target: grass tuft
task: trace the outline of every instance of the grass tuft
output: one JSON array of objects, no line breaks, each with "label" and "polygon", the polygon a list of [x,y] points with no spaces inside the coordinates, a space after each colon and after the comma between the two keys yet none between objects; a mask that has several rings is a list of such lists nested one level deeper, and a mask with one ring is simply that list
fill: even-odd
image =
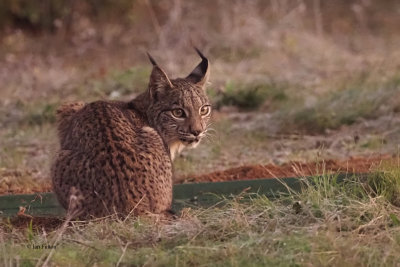
[{"label": "grass tuft", "polygon": [[368,177],[368,189],[372,196],[381,196],[385,198],[389,202],[397,207],[400,207],[400,173],[397,169],[386,172],[378,173],[372,175]]},{"label": "grass tuft", "polygon": [[45,104],[37,107],[27,107],[26,115],[22,118],[21,123],[23,124],[27,124],[33,126],[38,125],[40,126],[47,123],[55,123],[56,119],[55,115],[58,104]]},{"label": "grass tuft", "polygon": [[88,86],[84,90],[89,91],[89,95],[94,93],[100,96],[115,99],[134,93],[142,92],[147,88],[150,72],[150,68],[146,67],[133,67],[123,70],[116,70],[111,72],[101,79],[96,79],[89,82]]},{"label": "grass tuft", "polygon": [[216,100],[216,104],[217,108],[224,106],[233,106],[237,107],[242,110],[254,110],[259,108],[268,101],[270,107],[275,106],[279,103],[286,100],[288,98],[284,90],[286,88],[282,85],[279,85],[275,83],[261,83],[241,84],[237,84],[233,82],[226,83],[226,85],[221,97]]},{"label": "grass tuft", "polygon": [[[303,180],[304,187],[301,192],[280,195],[273,200],[261,195],[246,193],[233,197],[221,198],[220,205],[207,208],[187,208],[182,211],[180,218],[172,221],[161,221],[156,217],[130,217],[123,221],[115,217],[85,222],[71,222],[62,237],[50,261],[54,265],[63,265],[67,263],[77,265],[110,265],[118,262],[122,265],[181,266],[240,266],[245,265],[289,266],[305,265],[318,266],[392,266],[400,261],[398,251],[400,247],[400,209],[396,204],[400,195],[399,169],[393,168],[365,177],[349,177],[340,183],[337,175],[323,175],[321,179]],[[18,260],[35,264],[41,253],[25,246],[31,243],[39,244],[46,243],[57,235],[57,231],[48,230],[45,235],[42,229],[29,225],[21,230],[14,228],[8,221],[3,221],[0,227],[4,240],[13,240],[4,242],[6,262]]]},{"label": "grass tuft", "polygon": [[400,80],[398,75],[389,78],[384,82],[378,82],[370,81],[362,75],[354,81],[346,84],[343,89],[330,91],[324,95],[320,96],[318,101],[313,106],[307,106],[301,105],[296,108],[290,107],[290,112],[284,111],[279,113],[278,117],[283,121],[282,125],[285,125],[285,132],[296,129],[308,133],[323,133],[328,129],[336,129],[343,125],[350,125],[361,119],[375,119],[385,113],[396,112],[398,104],[397,102],[399,94]]}]

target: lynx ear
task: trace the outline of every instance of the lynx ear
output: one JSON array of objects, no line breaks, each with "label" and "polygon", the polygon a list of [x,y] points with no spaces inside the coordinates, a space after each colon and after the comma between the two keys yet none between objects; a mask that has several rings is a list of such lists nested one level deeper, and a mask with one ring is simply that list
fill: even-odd
[{"label": "lynx ear", "polygon": [[209,62],[207,58],[200,52],[200,50],[195,47],[196,52],[197,52],[202,59],[202,60],[196,67],[186,78],[188,80],[195,84],[199,84],[197,85],[203,86],[207,83],[209,76]]},{"label": "lynx ear", "polygon": [[158,95],[162,94],[167,90],[172,88],[173,86],[170,80],[164,71],[158,66],[156,62],[151,56],[148,52],[147,54],[149,58],[149,59],[153,66],[153,69],[150,76],[149,86],[149,90],[150,96],[152,99],[156,99]]}]

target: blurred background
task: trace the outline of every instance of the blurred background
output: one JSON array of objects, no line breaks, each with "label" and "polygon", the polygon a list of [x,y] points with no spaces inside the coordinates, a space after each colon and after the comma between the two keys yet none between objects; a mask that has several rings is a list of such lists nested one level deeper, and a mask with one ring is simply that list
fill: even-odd
[{"label": "blurred background", "polygon": [[175,162],[176,180],[184,180],[193,173],[208,172],[249,164],[281,164],[293,161],[307,162],[322,159],[345,159],[351,157],[369,157],[376,154],[397,155],[400,129],[400,2],[395,0],[267,0],[230,1],[136,0],[2,0],[0,4],[0,188],[10,191],[15,187],[39,187],[49,183],[49,166],[57,150],[55,126],[55,110],[61,102],[78,100],[89,101],[104,99],[129,100],[146,89],[151,68],[145,53],[149,51],[170,77],[185,77],[200,60],[192,48],[198,46],[211,61],[211,77],[208,92],[214,107],[213,122],[213,134],[194,151],[185,151]]}]

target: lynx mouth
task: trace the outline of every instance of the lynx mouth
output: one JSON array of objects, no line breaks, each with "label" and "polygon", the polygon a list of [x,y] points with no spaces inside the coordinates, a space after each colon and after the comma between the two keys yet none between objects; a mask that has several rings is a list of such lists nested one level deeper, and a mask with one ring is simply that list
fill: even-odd
[{"label": "lynx mouth", "polygon": [[180,142],[181,141],[184,143],[189,144],[196,143],[200,141],[200,138],[180,138]]},{"label": "lynx mouth", "polygon": [[194,147],[198,145],[200,143],[201,139],[201,137],[195,137],[191,138],[180,138],[180,141],[186,145],[190,147]]}]

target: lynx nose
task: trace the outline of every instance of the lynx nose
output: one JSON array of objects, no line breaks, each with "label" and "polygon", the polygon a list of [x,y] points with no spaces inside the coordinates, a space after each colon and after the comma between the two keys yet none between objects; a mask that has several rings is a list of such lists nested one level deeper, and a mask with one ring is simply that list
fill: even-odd
[{"label": "lynx nose", "polygon": [[201,122],[197,121],[193,119],[189,125],[189,131],[193,136],[198,137],[202,133],[203,129]]},{"label": "lynx nose", "polygon": [[198,137],[201,133],[203,131],[196,129],[198,130],[191,130],[191,134],[192,134],[196,137]]},{"label": "lynx nose", "polygon": [[190,126],[189,128],[189,132],[196,137],[197,137],[201,134],[202,130],[200,124],[199,126],[195,125],[197,126]]}]

